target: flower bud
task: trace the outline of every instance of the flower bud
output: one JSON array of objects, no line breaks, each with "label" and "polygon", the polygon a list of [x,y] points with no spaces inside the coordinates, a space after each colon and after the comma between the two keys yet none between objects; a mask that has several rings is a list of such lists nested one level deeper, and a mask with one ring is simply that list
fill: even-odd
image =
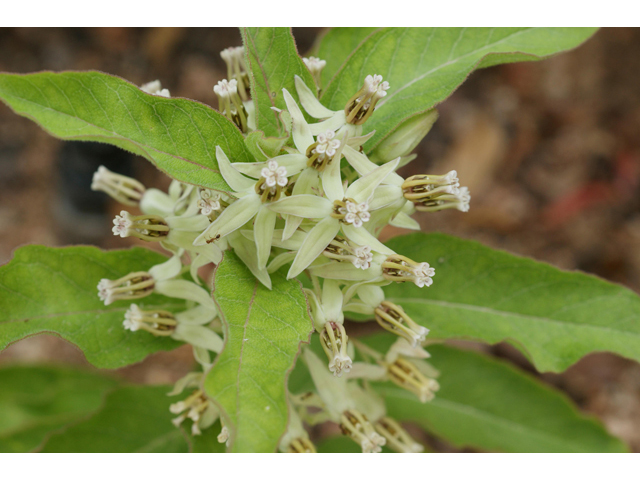
[{"label": "flower bud", "polygon": [[236,80],[238,86],[238,90],[242,101],[249,101],[249,96],[248,92],[250,88],[250,83],[244,58],[244,47],[240,46],[238,47],[230,47],[222,51],[220,55],[227,65],[227,78]]},{"label": "flower bud", "polygon": [[133,272],[119,279],[115,280],[102,279],[98,284],[98,297],[107,305],[119,300],[133,300],[147,296],[154,292],[155,281],[152,275],[147,272]]},{"label": "flower bud", "polygon": [[398,157],[402,157],[410,154],[431,129],[438,117],[438,113],[434,108],[424,113],[415,116],[404,122],[378,145],[371,155],[373,161],[377,163],[385,163]]},{"label": "flower bud", "polygon": [[386,444],[385,438],[378,434],[365,416],[356,410],[351,409],[345,411],[340,418],[340,426],[343,434],[348,436],[361,446],[363,453],[377,453],[381,452],[381,447]]},{"label": "flower bud", "polygon": [[323,329],[320,333],[321,344],[329,360],[329,369],[336,376],[340,377],[343,372],[349,372],[352,367],[352,360],[347,353],[348,337],[343,325],[335,322],[326,322]]},{"label": "flower bud", "polygon": [[123,210],[113,221],[114,226],[112,229],[113,235],[118,235],[123,238],[131,236],[148,241],[161,241],[165,239],[168,234],[170,229],[166,222],[161,216],[155,215],[151,215],[131,216],[128,212]]},{"label": "flower bud", "polygon": [[376,322],[385,329],[404,338],[414,347],[419,346],[424,340],[429,331],[428,329],[419,325],[408,316],[400,306],[388,301],[383,301],[374,311]]},{"label": "flower bud", "polygon": [[321,73],[326,65],[326,61],[320,59],[316,57],[310,56],[309,58],[303,57],[303,61],[309,70],[313,78],[317,88],[319,91],[321,88]]},{"label": "flower bud", "polygon": [[432,278],[436,271],[425,262],[418,263],[402,255],[394,254],[388,257],[382,264],[382,274],[385,279],[397,282],[405,282],[410,281],[419,287],[430,286],[433,282]]},{"label": "flower bud", "polygon": [[132,304],[125,314],[125,319],[123,323],[125,329],[131,331],[144,330],[151,333],[156,336],[171,336],[175,330],[178,323],[172,313],[164,310],[152,310],[144,311],[139,308],[136,304]]},{"label": "flower bud", "polygon": [[359,246],[342,237],[337,237],[331,241],[323,253],[323,255],[334,260],[346,262],[351,262],[356,268],[364,270],[368,269],[371,265],[373,258],[370,246]]},{"label": "flower bud", "polygon": [[374,426],[375,430],[386,439],[387,445],[397,453],[418,453],[423,451],[424,447],[418,443],[394,420],[388,417],[386,417],[377,421]]},{"label": "flower bud", "polygon": [[129,177],[112,172],[103,166],[100,166],[93,176],[91,187],[93,191],[102,191],[121,203],[132,206],[137,205],[145,192],[145,187],[141,183],[134,179]]},{"label": "flower bud", "polygon": [[427,378],[422,374],[414,363],[399,356],[393,363],[386,364],[387,370],[387,374],[391,380],[397,385],[413,393],[424,403],[434,398],[434,394],[439,388],[439,384],[433,379]]},{"label": "flower bud", "polygon": [[362,125],[373,113],[376,103],[388,93],[385,91],[389,89],[389,83],[383,80],[382,75],[369,75],[365,78],[363,87],[348,101],[345,107],[346,122],[353,125]]}]

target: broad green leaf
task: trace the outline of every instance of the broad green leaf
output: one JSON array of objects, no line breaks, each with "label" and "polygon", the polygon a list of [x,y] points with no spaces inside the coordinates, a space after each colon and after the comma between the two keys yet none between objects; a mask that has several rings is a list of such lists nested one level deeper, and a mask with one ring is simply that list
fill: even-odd
[{"label": "broad green leaf", "polygon": [[640,297],[628,289],[580,272],[565,272],[549,265],[488,248],[478,243],[440,234],[414,234],[393,238],[387,245],[393,250],[410,256],[417,261],[427,261],[436,269],[433,286],[421,289],[411,283],[393,284],[385,288],[387,299],[402,306],[413,319],[431,330],[428,338],[469,338],[494,343],[506,340],[521,348],[540,371],[562,371],[588,353],[607,350],[640,362]]},{"label": "broad green leaf", "polygon": [[579,412],[565,396],[506,363],[469,351],[463,351],[442,345],[433,345],[427,348],[433,357],[429,360],[441,373],[438,379],[441,387],[432,401],[421,404],[413,394],[390,383],[377,383],[375,388],[385,399],[389,415],[398,420],[416,422],[427,430],[459,446],[469,446],[482,449],[509,452],[621,452],[629,450],[620,440],[609,435],[597,421]]},{"label": "broad green leaf", "polygon": [[107,392],[117,385],[116,380],[92,372],[68,368],[44,366],[8,366],[0,369],[0,452],[27,452],[36,449],[53,432],[82,419],[100,408]]},{"label": "broad green leaf", "polygon": [[253,160],[244,146],[242,134],[228,119],[208,106],[195,101],[182,98],[168,98],[147,94],[134,85],[120,78],[98,72],[45,72],[25,75],[11,74],[0,74],[0,99],[17,113],[33,120],[51,134],[61,139],[94,141],[112,144],[146,158],[168,175],[180,181],[226,192],[229,188],[219,172],[215,152],[218,144],[234,162],[248,162]]},{"label": "broad green leaf", "polygon": [[327,63],[322,72],[322,84],[325,88],[334,76],[363,41],[369,37],[372,33],[381,29],[376,27],[341,27],[339,28],[330,28],[317,42],[317,46],[314,50],[314,56],[326,61]]},{"label": "broad green leaf", "polygon": [[[55,334],[76,345],[84,352],[88,361],[100,368],[116,368],[140,361],[153,352],[179,347],[179,343],[167,337],[159,338],[141,331],[131,332],[124,329],[122,323],[130,302],[121,301],[105,306],[98,296],[97,284],[103,278],[116,279],[134,271],[146,271],[153,266],[166,261],[166,257],[144,248],[135,248],[105,252],[93,247],[75,247],[53,248],[35,245],[29,245],[17,249],[12,260],[0,268],[0,350],[17,341],[29,336],[42,333]],[[185,307],[184,301],[154,294],[136,301],[141,308],[151,307],[174,311]]]},{"label": "broad green leaf", "polygon": [[60,433],[52,435],[43,447],[42,452],[55,453],[69,452],[74,453],[118,453],[141,452],[168,453],[186,453],[189,449],[186,435],[183,430],[174,426],[171,421],[174,416],[169,412],[169,405],[177,400],[166,395],[171,389],[165,386],[126,386],[118,389],[107,396],[103,408],[85,421],[72,426]]},{"label": "broad green leaf", "polygon": [[233,442],[231,448],[235,452],[274,452],[287,424],[287,407],[286,390],[287,378],[294,365],[301,343],[307,341],[312,330],[306,299],[298,281],[287,281],[282,271],[272,275],[273,290],[269,290],[258,282],[245,265],[231,252],[225,252],[224,258],[216,271],[214,279],[214,297],[220,309],[225,331],[225,346],[205,380],[205,391],[222,409],[226,415],[226,424],[231,430]]},{"label": "broad green leaf", "polygon": [[[386,28],[375,32],[366,38],[335,75],[321,97],[322,103],[334,110],[342,109],[350,98],[362,87],[366,75],[381,74],[390,85],[387,96],[379,102],[375,113],[364,125],[365,133],[375,130],[377,134],[366,144],[369,152],[403,121],[416,114],[429,110],[447,98],[466,78],[474,69],[509,62],[538,60],[576,47],[592,35],[596,29],[590,28]],[[346,33],[332,32],[332,36],[348,36],[351,31]],[[327,57],[328,64],[333,59]]]},{"label": "broad green leaf", "polygon": [[256,113],[256,126],[258,130],[262,130],[267,136],[276,137],[282,134],[278,118],[272,108],[287,109],[281,89],[286,88],[296,100],[298,99],[294,79],[295,74],[300,76],[310,88],[315,89],[315,85],[309,71],[298,54],[294,39],[289,28],[241,28],[247,63],[251,71],[251,91]]}]

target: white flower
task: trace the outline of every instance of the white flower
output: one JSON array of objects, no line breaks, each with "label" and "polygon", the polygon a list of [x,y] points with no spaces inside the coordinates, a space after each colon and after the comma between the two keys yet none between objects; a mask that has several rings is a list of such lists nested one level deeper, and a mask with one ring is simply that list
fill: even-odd
[{"label": "white flower", "polygon": [[435,274],[434,268],[430,267],[428,263],[424,262],[419,264],[413,270],[413,280],[415,284],[419,287],[430,286],[433,282],[432,278]]},{"label": "white flower", "polygon": [[274,187],[277,185],[283,187],[287,185],[288,181],[286,168],[283,166],[278,166],[278,162],[275,160],[271,160],[267,163],[267,167],[261,170],[261,177],[266,179],[265,183],[267,187]]},{"label": "white flower", "polygon": [[220,198],[220,194],[213,194],[207,190],[202,190],[199,195],[200,199],[196,202],[201,214],[207,216],[211,215],[215,211],[221,210]]},{"label": "white flower", "polygon": [[131,219],[131,215],[125,211],[121,211],[120,215],[116,215],[115,219],[113,221],[114,226],[112,229],[114,235],[118,235],[123,238],[128,237],[129,235],[129,230],[133,223]]},{"label": "white flower", "polygon": [[225,98],[237,93],[237,80],[233,79],[229,80],[224,79],[218,82],[218,84],[213,87],[214,92],[221,97]]},{"label": "white flower", "polygon": [[354,256],[352,260],[353,265],[357,268],[364,270],[370,268],[373,257],[370,246],[362,246],[354,248]]},{"label": "white flower", "polygon": [[134,179],[129,177],[112,172],[103,166],[100,166],[93,176],[91,189],[95,191],[102,191],[106,193],[116,200],[124,204],[133,206],[138,204],[145,193],[145,187],[141,183]]},{"label": "white flower", "polygon": [[347,223],[353,224],[356,228],[362,227],[363,223],[369,221],[370,217],[369,209],[369,205],[365,202],[357,204],[349,200],[347,200],[344,207],[339,208],[339,212],[344,215],[345,215],[344,220]]},{"label": "white flower", "polygon": [[154,80],[143,85],[139,88],[143,91],[150,94],[169,98],[170,94],[169,90],[165,88],[163,89],[159,80]]},{"label": "white flower", "polygon": [[370,216],[367,199],[371,197],[374,191],[389,173],[393,171],[397,165],[398,159],[377,168],[351,184],[346,190],[341,186],[340,190],[325,192],[327,198],[311,195],[297,195],[284,198],[276,202],[271,203],[268,208],[283,215],[292,215],[300,217],[320,220],[309,232],[305,240],[300,247],[291,267],[288,273],[288,278],[293,278],[303,271],[322,253],[341,230],[347,239],[357,245],[369,245],[371,249],[384,254],[393,253],[364,228],[360,228],[364,222],[369,220]]},{"label": "white flower", "polygon": [[303,61],[312,74],[323,69],[326,65],[326,61],[320,59],[316,57],[311,56],[307,58],[304,56]]}]

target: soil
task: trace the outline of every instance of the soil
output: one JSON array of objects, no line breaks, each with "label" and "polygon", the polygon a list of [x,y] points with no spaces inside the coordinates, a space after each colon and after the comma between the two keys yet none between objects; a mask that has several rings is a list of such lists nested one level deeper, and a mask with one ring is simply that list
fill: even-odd
[{"label": "soil", "polygon": [[[418,149],[419,158],[400,173],[443,173],[455,168],[472,193],[471,211],[465,214],[455,211],[416,215],[424,230],[448,233],[571,270],[578,269],[640,291],[640,45],[640,29],[603,29],[578,49],[544,61],[498,66],[476,72],[439,108],[440,118]],[[219,51],[241,43],[237,29],[125,28],[55,29],[0,29],[0,71],[25,73],[43,70],[101,70],[140,84],[159,78],[174,96],[185,96],[217,107],[212,86],[227,75]],[[53,246],[84,243],[112,249],[142,242],[111,236],[110,221],[121,207],[89,192],[90,174],[72,166],[77,152],[0,105],[0,265],[10,260],[14,248],[31,242]],[[489,346],[464,342],[464,348],[475,348],[508,360],[567,393],[582,410],[598,417],[611,433],[627,441],[635,452],[640,451],[640,365],[612,354],[598,353],[585,357],[562,374],[539,374],[515,348],[505,344]],[[0,362],[55,362],[88,365],[79,349],[54,336],[40,335],[14,344],[0,354]],[[141,363],[119,370],[117,374],[136,383],[165,383],[175,381],[192,368],[191,350],[187,345],[172,352],[155,354]],[[147,186],[166,187],[169,180],[141,157],[122,160]],[[301,52],[308,51],[320,29],[293,29]],[[430,436],[428,442],[437,451],[457,451],[452,446]],[[108,152],[93,152],[94,156],[119,161]],[[404,232],[390,227],[383,233],[386,238]]]}]

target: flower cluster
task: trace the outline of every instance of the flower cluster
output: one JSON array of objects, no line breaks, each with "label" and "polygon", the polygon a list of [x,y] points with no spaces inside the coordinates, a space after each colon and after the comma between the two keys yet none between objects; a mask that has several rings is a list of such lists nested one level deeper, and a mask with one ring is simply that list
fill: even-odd
[{"label": "flower cluster", "polygon": [[[134,301],[125,315],[124,327],[132,332],[144,331],[157,336],[168,336],[192,344],[196,357],[205,368],[211,364],[210,352],[218,353],[223,345],[218,313],[209,293],[199,285],[198,268],[220,262],[224,250],[232,248],[260,282],[271,289],[271,274],[284,267],[290,280],[304,273],[310,286],[306,291],[314,326],[328,360],[324,364],[309,346],[302,355],[314,381],[316,392],[291,397],[290,426],[281,443],[282,451],[315,452],[302,424],[330,420],[339,424],[343,433],[358,443],[364,452],[378,452],[384,444],[397,451],[414,452],[422,449],[395,420],[387,417],[384,403],[367,385],[368,380],[388,380],[416,395],[423,403],[431,399],[438,388],[436,371],[424,360],[429,356],[421,347],[429,330],[413,321],[401,307],[385,299],[382,287],[393,282],[410,282],[419,288],[432,286],[435,269],[421,259],[414,260],[388,248],[376,238],[386,224],[418,230],[420,226],[409,216],[417,210],[431,212],[449,208],[468,211],[470,197],[467,189],[460,186],[455,170],[443,175],[417,175],[404,179],[395,171],[413,158],[411,151],[428,130],[411,125],[399,146],[379,145],[369,157],[367,142],[374,133],[363,135],[363,127],[392,86],[379,75],[369,75],[341,110],[331,111],[319,102],[320,72],[327,62],[312,57],[304,60],[317,85],[313,90],[299,77],[294,77],[298,103],[287,89],[282,90],[287,109],[279,113],[288,137],[277,156],[252,163],[233,162],[232,153],[219,146],[215,149],[219,170],[231,190],[220,193],[173,181],[168,193],[146,188],[138,182],[101,168],[96,173],[92,187],[142,211],[142,216],[122,211],[114,221],[113,233],[122,237],[131,236],[158,243],[173,255],[168,261],[145,272],[135,272],[116,280],[103,279],[97,287],[103,302]],[[254,111],[242,47],[222,51],[230,77],[214,86],[220,112],[247,134],[255,129]],[[348,336],[344,322],[345,312],[369,315],[383,328],[399,337],[385,356]],[[195,435],[220,417],[215,406],[198,387],[188,398],[171,406],[178,425],[189,417]],[[153,293],[186,300],[184,311],[145,310],[140,301]],[[180,382],[175,393],[201,384],[190,375]],[[152,94],[169,96],[154,81],[143,89]],[[230,433],[225,426],[219,440],[227,441]],[[383,158],[391,150],[398,154],[395,158]],[[363,359],[355,361],[356,351]]]}]

